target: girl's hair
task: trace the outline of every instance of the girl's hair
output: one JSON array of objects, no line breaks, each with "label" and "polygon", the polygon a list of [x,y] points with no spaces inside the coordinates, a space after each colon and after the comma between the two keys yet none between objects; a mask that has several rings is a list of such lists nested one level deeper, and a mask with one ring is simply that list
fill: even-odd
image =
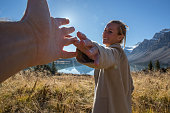
[{"label": "girl's hair", "polygon": [[124,47],[125,49],[126,39],[126,30],[128,27],[126,24],[119,20],[113,20],[108,23],[115,23],[119,25],[120,27],[118,29],[118,35],[122,35],[123,33],[124,37],[120,42],[121,43],[122,43],[124,38]]}]

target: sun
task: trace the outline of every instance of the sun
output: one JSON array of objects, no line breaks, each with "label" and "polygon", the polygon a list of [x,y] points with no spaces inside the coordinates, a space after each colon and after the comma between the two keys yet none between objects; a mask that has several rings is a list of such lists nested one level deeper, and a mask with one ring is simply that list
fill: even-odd
[{"label": "sun", "polygon": [[76,26],[78,21],[78,16],[76,16],[75,12],[69,11],[65,11],[61,13],[60,18],[66,18],[70,20],[70,23],[66,26]]}]

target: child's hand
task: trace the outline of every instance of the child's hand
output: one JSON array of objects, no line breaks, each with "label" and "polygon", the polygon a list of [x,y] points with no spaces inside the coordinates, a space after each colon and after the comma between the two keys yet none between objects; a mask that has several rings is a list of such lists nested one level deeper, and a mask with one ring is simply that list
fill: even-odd
[{"label": "child's hand", "polygon": [[83,33],[79,32],[77,32],[77,35],[80,40],[81,41],[78,40],[73,44],[82,52],[87,55],[90,59],[94,60],[95,65],[98,65],[99,63],[99,53],[98,49],[93,42],[86,37]]}]

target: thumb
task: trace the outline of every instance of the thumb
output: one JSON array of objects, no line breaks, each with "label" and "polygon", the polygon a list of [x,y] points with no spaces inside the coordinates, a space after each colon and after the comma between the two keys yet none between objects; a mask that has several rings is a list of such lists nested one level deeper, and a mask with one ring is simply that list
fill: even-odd
[{"label": "thumb", "polygon": [[60,57],[64,59],[76,57],[76,52],[71,52],[63,51],[62,53],[62,57]]},{"label": "thumb", "polygon": [[38,18],[34,20],[39,21],[42,19],[46,18],[50,19],[50,15],[49,10],[47,3],[47,1],[45,0],[28,0],[27,5],[27,7],[24,15],[22,19],[21,20],[25,19],[26,18],[31,18],[38,17]]}]

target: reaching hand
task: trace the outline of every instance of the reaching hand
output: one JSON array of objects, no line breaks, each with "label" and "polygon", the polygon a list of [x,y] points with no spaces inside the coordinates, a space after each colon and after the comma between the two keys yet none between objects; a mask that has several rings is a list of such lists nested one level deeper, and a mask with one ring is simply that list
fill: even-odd
[{"label": "reaching hand", "polygon": [[46,0],[28,0],[28,3],[26,11],[24,16],[21,20],[22,23],[25,24],[26,27],[28,27],[28,30],[32,31],[34,36],[34,40],[36,47],[35,59],[34,61],[35,65],[41,64],[45,64],[51,62],[60,58],[68,58],[75,57],[76,53],[74,52],[67,52],[63,50],[64,46],[66,46],[72,44],[75,40],[77,38],[68,38],[67,35],[75,31],[74,27],[65,28],[67,27],[65,27],[59,28],[59,26],[67,24],[69,24],[69,20],[64,18],[56,18],[50,17],[49,9],[47,4]]},{"label": "reaching hand", "polygon": [[99,65],[99,53],[98,49],[93,42],[86,37],[83,33],[79,32],[77,32],[77,35],[80,40],[80,41],[77,40],[74,44],[77,48],[78,49],[85,54],[91,59],[94,60],[95,65]]}]

